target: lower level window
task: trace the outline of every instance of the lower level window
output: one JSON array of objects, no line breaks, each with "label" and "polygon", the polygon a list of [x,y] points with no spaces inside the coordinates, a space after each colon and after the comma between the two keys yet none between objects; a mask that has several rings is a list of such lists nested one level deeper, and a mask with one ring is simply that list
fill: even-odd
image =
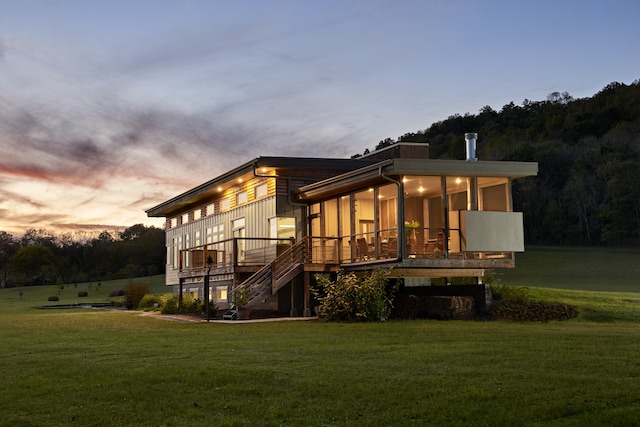
[{"label": "lower level window", "polygon": [[227,287],[225,286],[218,286],[216,289],[216,300],[219,301],[227,301],[228,297],[227,293],[228,293]]}]

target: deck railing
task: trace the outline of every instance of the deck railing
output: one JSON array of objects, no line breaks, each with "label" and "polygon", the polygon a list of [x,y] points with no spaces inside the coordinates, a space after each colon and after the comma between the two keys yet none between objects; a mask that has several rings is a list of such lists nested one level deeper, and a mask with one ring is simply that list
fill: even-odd
[{"label": "deck railing", "polygon": [[[404,247],[399,243],[397,228],[339,237],[323,237],[311,236],[305,237],[304,252],[304,263],[325,264],[344,264],[398,259],[402,258],[419,259],[451,259],[512,258],[512,252],[468,252],[464,250],[465,244],[460,229],[428,228],[413,228],[404,235]],[[270,263],[291,248],[296,242],[292,239],[250,238],[233,238],[197,246],[179,251],[179,271],[242,266],[262,266]]]}]

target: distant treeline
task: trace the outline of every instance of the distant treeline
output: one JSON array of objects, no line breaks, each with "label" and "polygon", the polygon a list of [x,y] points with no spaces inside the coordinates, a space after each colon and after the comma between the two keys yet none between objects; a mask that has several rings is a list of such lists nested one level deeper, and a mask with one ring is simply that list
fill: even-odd
[{"label": "distant treeline", "polygon": [[122,231],[113,233],[105,231],[94,237],[81,233],[57,236],[44,230],[29,229],[21,238],[17,238],[6,232],[0,230],[0,287],[31,285],[74,283],[164,274],[165,254],[165,232],[161,229],[137,224]]},{"label": "distant treeline", "polygon": [[640,79],[629,85],[613,82],[590,98],[574,99],[567,93],[554,92],[544,101],[524,100],[521,106],[510,103],[497,112],[487,105],[477,114],[455,115],[433,124],[425,130],[403,135],[395,140],[388,138],[380,142],[374,149],[380,149],[398,142],[429,142],[431,158],[465,159],[464,132],[478,132],[478,160],[534,161],[539,163],[539,176],[515,181],[513,197],[514,209],[524,212],[526,240],[528,244],[571,245],[640,245]]}]

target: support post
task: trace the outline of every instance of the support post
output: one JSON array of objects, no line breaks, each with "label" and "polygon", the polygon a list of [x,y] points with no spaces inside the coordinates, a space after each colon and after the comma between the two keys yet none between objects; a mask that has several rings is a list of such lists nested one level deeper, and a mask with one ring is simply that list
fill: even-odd
[{"label": "support post", "polygon": [[311,317],[311,313],[310,302],[311,298],[310,291],[310,272],[305,271],[304,274],[304,309],[303,316],[306,317]]}]

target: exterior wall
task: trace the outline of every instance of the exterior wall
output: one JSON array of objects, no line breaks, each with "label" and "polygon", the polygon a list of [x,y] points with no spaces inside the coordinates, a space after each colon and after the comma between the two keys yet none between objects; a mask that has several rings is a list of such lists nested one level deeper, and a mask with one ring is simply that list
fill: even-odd
[{"label": "exterior wall", "polygon": [[[174,238],[183,238],[178,250],[196,246],[195,232],[200,232],[200,246],[210,242],[206,242],[207,236],[207,228],[222,224],[224,232],[222,239],[219,238],[215,240],[229,239],[233,237],[233,220],[245,218],[245,237],[269,237],[269,218],[275,217],[276,207],[276,198],[273,196],[218,214],[211,215],[166,231],[166,244],[168,248],[167,266],[166,271],[167,284],[177,284],[177,269],[173,269],[176,252],[174,245]],[[259,243],[247,239],[244,246],[244,250],[249,250],[258,247]],[[226,250],[227,262],[231,263],[232,250],[230,242]]]},{"label": "exterior wall", "polygon": [[524,252],[523,214],[519,212],[462,211],[461,210],[460,215],[461,227],[464,245],[463,250],[473,252]]}]

